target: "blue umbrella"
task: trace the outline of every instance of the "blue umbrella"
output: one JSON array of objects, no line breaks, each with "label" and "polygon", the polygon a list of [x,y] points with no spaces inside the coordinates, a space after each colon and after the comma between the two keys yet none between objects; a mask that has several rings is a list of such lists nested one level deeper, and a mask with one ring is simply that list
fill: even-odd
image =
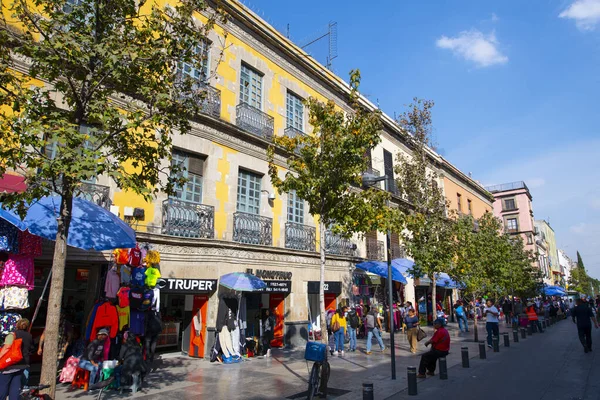
[{"label": "blue umbrella", "polygon": [[436,285],[439,286],[450,289],[460,288],[463,286],[453,280],[447,273],[440,273],[437,278],[436,281]]},{"label": "blue umbrella", "polygon": [[234,272],[221,276],[220,280],[220,284],[223,286],[236,291],[254,291],[263,289],[267,286],[265,282],[259,278],[251,274],[244,273],[240,272]]},{"label": "blue umbrella", "polygon": [[543,291],[544,291],[545,295],[550,296],[566,296],[567,294],[565,290],[561,287],[557,286],[551,286],[549,285],[545,287]]},{"label": "blue umbrella", "polygon": [[[123,221],[109,211],[87,200],[77,197],[73,201],[72,216],[67,243],[70,246],[88,250],[102,251],[118,248],[130,248],[135,247],[136,243],[135,231]],[[57,232],[57,219],[59,215],[61,196],[46,196],[31,204],[23,221],[15,211],[3,209],[0,202],[0,217],[12,224],[22,231],[26,230],[35,235],[51,240],[55,240]]]},{"label": "blue umbrella", "polygon": [[[356,265],[356,267],[363,270],[380,276],[386,278],[388,277],[388,266],[386,262],[378,261],[366,261]],[[402,274],[399,267],[392,262],[392,280],[407,284],[407,280]]]}]

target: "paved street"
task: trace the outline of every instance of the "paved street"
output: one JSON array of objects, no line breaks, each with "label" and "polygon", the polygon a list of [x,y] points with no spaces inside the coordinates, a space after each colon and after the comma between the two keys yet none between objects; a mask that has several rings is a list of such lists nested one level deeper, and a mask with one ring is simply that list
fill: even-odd
[{"label": "paved street", "polygon": [[[478,345],[464,341],[466,337],[450,324],[453,343],[451,353],[448,357],[449,379],[442,382],[437,376],[420,381],[418,399],[438,398],[440,394],[461,394],[461,399],[517,399],[564,400],[597,399],[600,387],[600,371],[590,368],[597,353],[584,354],[576,336],[575,326],[568,320],[551,327],[543,334],[537,334],[519,342],[506,349],[502,345],[498,354],[489,353],[486,360],[478,360]],[[226,365],[176,356],[164,358],[156,370],[150,374],[142,391],[133,397],[142,399],[162,399],[167,395],[172,399],[198,399],[210,397],[216,399],[266,399],[303,398],[310,365],[303,360],[303,351],[275,350],[272,359],[252,359],[239,364]],[[390,381],[390,350],[380,353],[375,350],[371,356],[364,354],[364,341],[358,345],[362,352],[349,353],[343,358],[330,358],[332,369],[330,384],[332,391],[330,398],[349,400],[362,398],[362,383],[373,382],[375,389],[375,399],[400,399],[409,397],[407,393],[406,367],[418,365],[419,356],[412,356],[407,350],[408,345],[404,334],[397,334],[397,381]],[[68,386],[61,386],[56,399],[91,399],[95,396],[80,391],[68,392]],[[469,346],[472,367],[468,370],[461,367],[460,346]],[[126,397],[110,391],[106,395],[106,399]],[[594,332],[596,340],[600,342],[600,334]]]}]

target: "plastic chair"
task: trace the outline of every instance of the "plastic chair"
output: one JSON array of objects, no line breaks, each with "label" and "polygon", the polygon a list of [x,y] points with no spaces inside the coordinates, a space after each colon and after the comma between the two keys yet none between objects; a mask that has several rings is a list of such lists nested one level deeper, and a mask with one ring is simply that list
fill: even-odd
[{"label": "plastic chair", "polygon": [[74,378],[71,384],[71,388],[82,388],[82,386],[85,391],[88,391],[89,385],[90,371],[77,367],[76,373]]}]

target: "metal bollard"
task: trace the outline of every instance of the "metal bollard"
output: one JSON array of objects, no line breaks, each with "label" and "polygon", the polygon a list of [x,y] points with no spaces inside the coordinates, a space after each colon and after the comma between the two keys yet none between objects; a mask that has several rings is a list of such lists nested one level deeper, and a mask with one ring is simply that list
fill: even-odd
[{"label": "metal bollard", "polygon": [[504,338],[504,347],[510,347],[509,338],[509,333],[506,332],[503,334]]},{"label": "metal bollard", "polygon": [[413,396],[417,395],[417,374],[416,367],[408,367],[407,372],[408,388],[408,392],[409,396]]},{"label": "metal bollard", "polygon": [[526,339],[527,337],[527,332],[525,328],[521,328],[520,333],[521,331],[521,337],[522,339]]},{"label": "metal bollard", "polygon": [[516,344],[517,343],[519,342],[519,335],[517,330],[513,330],[513,340]]},{"label": "metal bollard", "polygon": [[448,378],[447,364],[446,359],[445,357],[441,357],[440,359],[439,357],[439,367],[440,373],[439,375],[441,380],[447,380]]},{"label": "metal bollard", "polygon": [[469,362],[468,347],[461,347],[462,363],[463,368],[468,368],[470,367]]},{"label": "metal bollard", "polygon": [[493,336],[492,338],[493,352],[499,352],[499,337],[497,336]]},{"label": "metal bollard", "polygon": [[479,342],[479,349],[480,359],[486,359],[486,347],[485,342]]},{"label": "metal bollard", "polygon": [[537,333],[538,331],[538,324],[536,324],[540,321],[538,319],[538,321],[532,324],[530,322],[530,326],[532,327],[532,333]]},{"label": "metal bollard", "polygon": [[527,334],[528,336],[532,336],[533,334],[533,325],[531,324],[530,323],[527,327]]},{"label": "metal bollard", "polygon": [[542,329],[546,329],[549,325],[549,321],[548,321],[544,319],[542,322]]},{"label": "metal bollard", "polygon": [[373,383],[363,383],[362,388],[363,386],[363,400],[374,400],[374,392]]}]

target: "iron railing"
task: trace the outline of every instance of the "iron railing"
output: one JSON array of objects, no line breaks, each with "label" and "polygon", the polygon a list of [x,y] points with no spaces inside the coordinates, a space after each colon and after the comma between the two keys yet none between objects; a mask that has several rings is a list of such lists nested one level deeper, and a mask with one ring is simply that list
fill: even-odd
[{"label": "iron railing", "polygon": [[528,192],[529,190],[527,186],[524,181],[519,181],[515,182],[495,185],[485,187],[486,190],[492,193],[499,192],[514,190],[519,189],[526,189]]},{"label": "iron railing", "polygon": [[285,247],[290,249],[308,251],[314,252],[316,249],[316,228],[297,223],[287,222],[285,226]]},{"label": "iron railing", "polygon": [[107,186],[99,185],[87,182],[84,182],[79,185],[75,191],[76,196],[90,201],[102,207],[109,211],[112,204],[110,197],[110,188]]},{"label": "iron railing", "polygon": [[[187,77],[191,80],[191,98],[199,102],[200,112],[220,119],[221,109],[221,91],[204,82]],[[181,74],[178,74],[177,79],[182,83],[184,79]]]},{"label": "iron railing", "polygon": [[274,118],[271,116],[245,103],[240,103],[236,108],[236,125],[242,129],[255,135],[263,138],[271,140],[274,133]]},{"label": "iron railing", "polygon": [[198,238],[214,238],[214,207],[206,205],[194,203],[170,198],[162,202],[162,233],[174,236]]},{"label": "iron railing", "polygon": [[396,245],[392,244],[391,249],[392,255],[392,259],[402,258],[406,258],[406,253],[405,248],[397,244]]},{"label": "iron railing", "polygon": [[[293,139],[293,138],[305,136],[305,133],[298,129],[293,127],[287,127],[284,131],[284,135],[288,137]],[[295,148],[295,153],[298,154],[302,148],[307,144],[303,143],[298,143],[296,150]]]},{"label": "iron railing", "polygon": [[366,244],[367,256],[367,260],[373,260],[382,261],[386,259],[385,245],[383,241],[373,240],[367,240]]},{"label": "iron railing", "polygon": [[241,212],[236,212],[233,216],[233,241],[249,244],[272,246],[273,241],[272,236],[272,219],[258,215]]},{"label": "iron railing", "polygon": [[356,252],[357,246],[349,239],[344,238],[338,235],[334,234],[330,231],[325,231],[325,249],[326,253],[335,255],[348,256],[354,256]]}]

